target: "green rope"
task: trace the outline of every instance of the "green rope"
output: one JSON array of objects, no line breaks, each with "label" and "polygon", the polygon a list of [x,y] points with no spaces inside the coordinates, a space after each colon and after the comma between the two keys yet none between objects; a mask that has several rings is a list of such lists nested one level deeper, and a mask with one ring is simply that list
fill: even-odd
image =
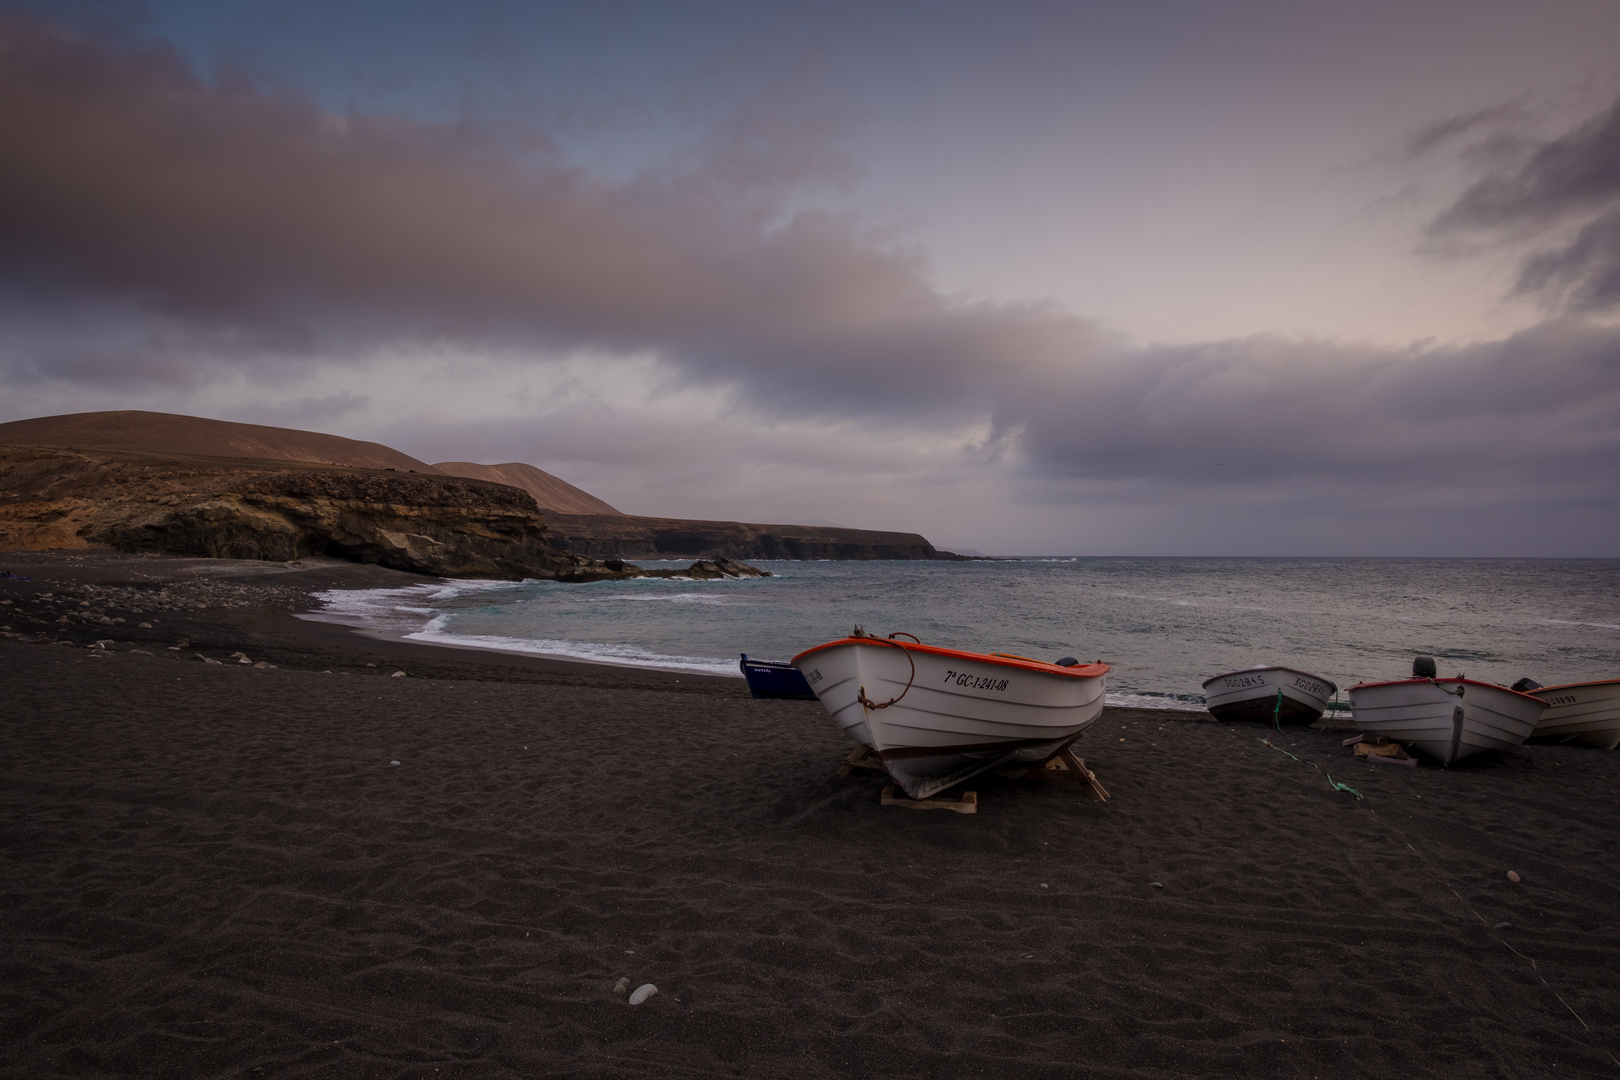
[{"label": "green rope", "polygon": [[1309,765],[1313,768],[1323,772],[1331,786],[1336,790],[1351,794],[1359,801],[1364,798],[1363,794],[1351,787],[1335,780],[1327,773],[1314,763],[1306,761],[1267,739],[1259,739],[1263,744],[1281,752],[1298,762]]},{"label": "green rope", "polygon": [[1283,699],[1283,691],[1279,686],[1274,711],[1274,727],[1279,733],[1281,732],[1280,721],[1280,710]]},{"label": "green rope", "polygon": [[1334,789],[1348,793],[1353,795],[1358,801],[1363,799],[1363,794],[1351,787],[1343,783],[1333,780],[1332,776],[1324,771],[1324,774]]}]

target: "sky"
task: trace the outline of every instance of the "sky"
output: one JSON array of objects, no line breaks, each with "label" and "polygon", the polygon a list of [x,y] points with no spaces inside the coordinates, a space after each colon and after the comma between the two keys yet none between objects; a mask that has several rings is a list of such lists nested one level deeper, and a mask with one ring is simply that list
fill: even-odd
[{"label": "sky", "polygon": [[940,547],[1007,555],[1620,556],[1620,6],[1609,0],[1098,2],[631,3],[0,2],[0,420],[128,407],[318,430],[386,443],[422,459],[533,463],[634,514],[919,531]]}]

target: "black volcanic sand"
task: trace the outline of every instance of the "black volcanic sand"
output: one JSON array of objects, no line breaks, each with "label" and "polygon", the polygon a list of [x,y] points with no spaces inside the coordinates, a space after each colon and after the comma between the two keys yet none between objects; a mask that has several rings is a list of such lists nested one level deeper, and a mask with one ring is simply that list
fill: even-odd
[{"label": "black volcanic sand", "polygon": [[[792,1076],[955,1077],[1134,1076],[1463,1077],[1613,1075],[1620,1070],[1620,855],[1620,756],[1552,745],[1489,755],[1451,770],[1366,764],[1340,745],[1344,732],[1220,725],[1179,714],[1110,709],[1078,747],[1115,797],[1099,805],[1067,785],[980,778],[978,816],[879,807],[880,780],[834,774],[846,750],[817,703],[751,701],[739,681],[669,676],[382,643],[290,618],[284,606],[158,612],[156,630],[183,630],[218,660],[239,649],[280,668],[206,664],[114,627],[112,652],[0,640],[1,909],[0,1066],[8,1076]],[[130,577],[128,560],[34,560],[0,590],[12,600]],[[382,570],[329,568],[293,572],[373,585]],[[660,992],[635,1008],[611,990],[622,976]],[[213,570],[221,594],[268,579]],[[184,561],[146,561],[141,573],[186,572]]]}]

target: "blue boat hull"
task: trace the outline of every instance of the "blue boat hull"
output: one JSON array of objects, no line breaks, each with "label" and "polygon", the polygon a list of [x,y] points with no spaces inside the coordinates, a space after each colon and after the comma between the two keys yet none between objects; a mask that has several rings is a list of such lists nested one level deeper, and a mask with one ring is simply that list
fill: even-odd
[{"label": "blue boat hull", "polygon": [[739,664],[754,698],[817,700],[803,674],[786,662],[751,659],[743,653]]}]

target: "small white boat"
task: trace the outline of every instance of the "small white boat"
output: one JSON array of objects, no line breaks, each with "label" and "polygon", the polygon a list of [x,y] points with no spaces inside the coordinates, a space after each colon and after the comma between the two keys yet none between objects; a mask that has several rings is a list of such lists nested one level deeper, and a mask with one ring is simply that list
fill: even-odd
[{"label": "small white boat", "polygon": [[980,654],[863,634],[858,627],[852,636],[807,649],[791,661],[849,739],[874,751],[897,783],[914,799],[923,799],[983,772],[1013,762],[1042,763],[1074,740],[1102,714],[1107,663],[1082,664],[1070,658],[1051,663],[1005,654]]},{"label": "small white boat", "polygon": [[1258,665],[1250,669],[1217,675],[1203,683],[1207,709],[1218,720],[1255,720],[1266,722],[1311,724],[1320,718],[1338,689],[1333,682],[1301,670],[1278,666]]},{"label": "small white boat", "polygon": [[1620,678],[1529,689],[1525,692],[1546,702],[1548,706],[1532,733],[1535,738],[1552,738],[1579,745],[1611,750],[1620,745]]},{"label": "small white boat", "polygon": [[1541,699],[1498,685],[1465,678],[1437,678],[1433,658],[1417,657],[1412,679],[1362,684],[1349,688],[1353,720],[1360,729],[1421,750],[1447,766],[1474,753],[1520,745],[1530,736],[1547,705]]}]

